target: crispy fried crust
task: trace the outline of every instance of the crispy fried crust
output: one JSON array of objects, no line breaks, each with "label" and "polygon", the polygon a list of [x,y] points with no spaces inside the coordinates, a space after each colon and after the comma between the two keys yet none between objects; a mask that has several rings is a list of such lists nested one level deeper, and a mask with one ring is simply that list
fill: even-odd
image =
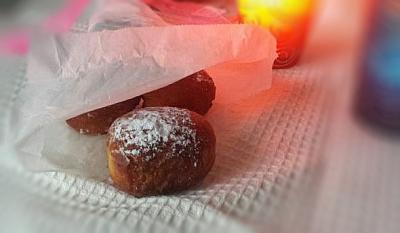
[{"label": "crispy fried crust", "polygon": [[149,107],[166,106],[184,108],[198,113],[202,115],[206,114],[212,105],[212,102],[215,98],[216,89],[212,78],[204,71],[199,71],[170,85],[143,95],[143,101],[144,99],[143,107]]},{"label": "crispy fried crust", "polygon": [[95,135],[106,134],[110,126],[115,119],[121,116],[134,109],[138,105],[140,101],[140,97],[136,97],[113,105],[108,106],[88,112],[66,120],[66,123],[71,127],[77,131],[82,134],[89,135]]},{"label": "crispy fried crust", "polygon": [[[153,195],[168,194],[187,189],[198,183],[205,177],[212,167],[215,159],[215,148],[216,140],[214,132],[211,126],[201,115],[186,110],[189,114],[191,121],[193,122],[192,127],[196,134],[196,145],[189,144],[182,148],[179,148],[180,151],[179,156],[174,150],[170,143],[162,143],[152,146],[151,150],[132,156],[127,156],[121,151],[139,147],[135,145],[125,147],[123,139],[116,139],[115,135],[116,133],[111,126],[108,136],[107,143],[107,151],[109,170],[112,179],[114,183],[118,188],[135,196],[140,197]],[[127,119],[128,116],[133,116],[131,112],[121,118]],[[150,108],[156,111],[163,108]],[[139,111],[143,110],[135,110],[132,112]],[[182,124],[186,124],[184,120]],[[151,159],[148,159],[150,155]]]}]

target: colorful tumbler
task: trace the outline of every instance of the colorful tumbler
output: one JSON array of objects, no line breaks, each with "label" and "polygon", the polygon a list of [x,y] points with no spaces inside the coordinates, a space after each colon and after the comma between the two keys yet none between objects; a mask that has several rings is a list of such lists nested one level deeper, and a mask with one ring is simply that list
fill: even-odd
[{"label": "colorful tumbler", "polygon": [[357,108],[362,117],[380,125],[388,127],[392,129],[400,129],[400,2],[397,0],[381,0],[375,2],[373,9],[373,14],[370,25],[370,29],[367,35],[361,62],[359,90],[357,101]]},{"label": "colorful tumbler", "polygon": [[277,39],[277,47],[278,57],[275,61],[274,68],[288,68],[294,66],[300,58],[308,33],[315,4],[313,0],[238,0],[239,13],[243,22],[257,24],[270,30]]}]

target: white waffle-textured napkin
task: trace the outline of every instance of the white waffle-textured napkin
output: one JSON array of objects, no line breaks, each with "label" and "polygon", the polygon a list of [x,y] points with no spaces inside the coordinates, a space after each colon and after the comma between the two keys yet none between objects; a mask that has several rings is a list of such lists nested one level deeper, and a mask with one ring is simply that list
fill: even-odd
[{"label": "white waffle-textured napkin", "polygon": [[[303,67],[285,71],[275,72],[274,87],[270,90],[229,108],[221,108],[215,106],[208,119],[213,122],[213,115],[226,117],[226,124],[230,125],[229,132],[224,132],[224,138],[217,134],[219,150],[231,151],[217,157],[215,165],[203,183],[193,190],[176,195],[145,198],[138,199],[117,190],[109,184],[62,173],[46,173],[30,174],[11,165],[3,167],[0,182],[4,188],[2,200],[8,200],[1,204],[8,210],[0,218],[8,229],[19,229],[23,232],[68,232],[72,231],[85,232],[108,232],[112,231],[127,232],[204,232],[208,231],[227,232],[243,232],[262,231],[268,224],[269,217],[275,213],[289,188],[297,186],[306,169],[313,169],[316,159],[312,151],[319,136],[318,132],[321,124],[324,95],[320,87],[318,75],[310,68]],[[303,77],[297,76],[306,72]]]},{"label": "white waffle-textured napkin", "polygon": [[[137,199],[119,191],[106,183],[61,173],[30,173],[2,158],[0,164],[0,218],[1,232],[183,232],[351,232],[376,232],[395,233],[399,231],[400,210],[399,205],[400,188],[398,183],[400,150],[398,140],[382,138],[355,123],[349,111],[352,96],[351,81],[354,77],[351,61],[354,57],[353,36],[330,37],[327,31],[331,31],[334,25],[347,25],[344,31],[352,31],[359,22],[349,22],[343,17],[333,18],[326,14],[328,19],[318,24],[319,29],[312,41],[314,49],[309,49],[300,66],[287,70],[275,71],[272,89],[228,108],[214,107],[208,118],[213,121],[213,115],[225,115],[231,132],[221,132],[228,136],[219,142],[220,148],[232,152],[217,158],[215,166],[204,182],[194,190],[177,195]],[[1,62],[0,109],[0,128],[4,127],[9,120],[9,111],[23,83],[24,62],[17,59]],[[359,19],[358,8],[365,1],[357,0],[329,1],[328,7]],[[318,57],[318,52],[325,43],[332,44],[329,57]],[[0,147],[1,156],[8,154],[4,147]],[[4,141],[0,130],[0,139],[4,146]]]}]

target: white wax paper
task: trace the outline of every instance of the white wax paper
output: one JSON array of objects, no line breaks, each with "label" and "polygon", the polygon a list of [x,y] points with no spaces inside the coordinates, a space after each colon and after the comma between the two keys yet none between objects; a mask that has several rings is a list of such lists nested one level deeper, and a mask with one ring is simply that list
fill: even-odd
[{"label": "white wax paper", "polygon": [[[186,25],[172,25],[165,22],[143,3],[135,1],[109,0],[95,12],[90,21],[88,32],[74,32],[42,39],[40,44],[34,46],[28,60],[27,79],[21,92],[13,113],[14,122],[10,126],[8,136],[14,151],[28,168],[36,170],[60,170],[104,180],[107,176],[104,136],[93,137],[80,135],[65,125],[65,120],[78,114],[119,102],[165,86],[202,69],[207,69],[215,81],[217,88],[217,97],[215,102],[220,106],[232,103],[270,87],[271,81],[272,64],[275,57],[276,42],[272,35],[266,30],[255,26],[231,24]],[[135,10],[127,11],[130,7]]]}]

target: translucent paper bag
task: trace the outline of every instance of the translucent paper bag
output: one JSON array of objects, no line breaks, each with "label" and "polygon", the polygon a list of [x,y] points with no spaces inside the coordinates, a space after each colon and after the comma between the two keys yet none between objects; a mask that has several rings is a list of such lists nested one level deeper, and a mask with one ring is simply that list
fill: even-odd
[{"label": "translucent paper bag", "polygon": [[271,81],[272,64],[275,58],[275,39],[268,31],[255,26],[231,24],[175,25],[166,22],[141,1],[108,0],[96,10],[90,20],[88,32],[72,32],[43,39],[33,47],[29,56],[26,74],[26,82],[19,96],[6,134],[10,149],[27,168],[40,171],[58,170],[95,178],[102,180],[107,178],[104,136],[91,137],[78,134],[66,125],[65,120],[78,114],[119,102],[165,86],[202,69],[206,69],[213,78],[217,88],[216,102],[221,106],[232,103],[270,87]]}]

